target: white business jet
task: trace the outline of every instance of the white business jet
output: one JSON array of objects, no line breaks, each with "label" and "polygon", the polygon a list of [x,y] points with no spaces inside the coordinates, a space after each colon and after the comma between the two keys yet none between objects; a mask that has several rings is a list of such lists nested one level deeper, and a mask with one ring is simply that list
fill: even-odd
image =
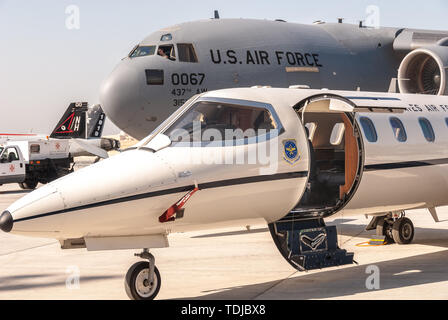
[{"label": "white business jet", "polygon": [[367,229],[375,229],[389,241],[404,244],[412,242],[414,234],[413,224],[405,215],[405,209],[427,208],[437,222],[437,207],[448,204],[448,98],[443,96],[412,95],[321,90],[261,88],[253,87],[211,91],[193,97],[136,146],[118,155],[57,180],[29,194],[12,204],[0,217],[0,228],[6,232],[33,237],[47,237],[59,240],[63,249],[85,248],[92,250],[144,249],[139,256],[147,261],[138,262],[129,269],[126,278],[126,291],[132,299],[154,299],[160,290],[161,278],[149,249],[168,247],[168,234],[210,228],[248,225],[261,219],[268,225],[274,241],[285,259],[298,270],[309,270],[353,263],[353,255],[338,247],[335,227],[327,227],[323,220],[331,216],[369,215],[373,218]]}]

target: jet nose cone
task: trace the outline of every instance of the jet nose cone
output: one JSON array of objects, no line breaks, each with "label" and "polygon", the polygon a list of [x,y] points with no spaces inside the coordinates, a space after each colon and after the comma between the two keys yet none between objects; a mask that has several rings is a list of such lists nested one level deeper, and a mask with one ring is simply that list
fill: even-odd
[{"label": "jet nose cone", "polygon": [[7,232],[7,233],[11,231],[13,227],[13,218],[9,211],[5,211],[1,214],[0,219],[0,229],[5,232]]},{"label": "jet nose cone", "polygon": [[138,114],[138,113],[144,110],[145,102],[141,93],[141,87],[146,83],[144,72],[140,73],[135,66],[132,66],[129,62],[125,60],[117,66],[110,76],[103,82],[100,91],[100,102],[108,117],[122,130],[131,134],[133,133],[127,130],[134,121],[136,117],[142,116]]}]

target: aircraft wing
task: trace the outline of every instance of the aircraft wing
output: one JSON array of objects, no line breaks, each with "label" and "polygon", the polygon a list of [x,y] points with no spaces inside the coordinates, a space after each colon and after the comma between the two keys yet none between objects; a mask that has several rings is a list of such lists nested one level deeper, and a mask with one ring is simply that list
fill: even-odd
[{"label": "aircraft wing", "polygon": [[107,152],[105,150],[94,145],[85,140],[79,139],[72,139],[73,143],[77,145],[77,146],[91,154],[99,157],[105,159],[109,157]]},{"label": "aircraft wing", "polygon": [[446,41],[448,38],[448,32],[444,31],[431,31],[421,30],[403,29],[405,30],[400,30],[393,44],[394,51],[398,51],[407,52],[420,48],[424,47],[437,45],[446,46]]}]

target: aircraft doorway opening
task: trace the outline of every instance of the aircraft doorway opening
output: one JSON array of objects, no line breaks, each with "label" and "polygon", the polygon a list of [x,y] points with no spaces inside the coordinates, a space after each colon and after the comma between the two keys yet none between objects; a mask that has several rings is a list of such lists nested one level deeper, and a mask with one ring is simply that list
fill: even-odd
[{"label": "aircraft doorway opening", "polygon": [[[327,98],[306,102],[295,107],[297,114],[302,120],[307,132],[310,157],[310,168],[308,185],[304,195],[294,211],[296,216],[317,215],[324,217],[329,216],[343,208],[356,189],[362,166],[362,144],[353,113],[331,110],[330,105],[336,100]],[[337,100],[338,104],[344,100]]]}]

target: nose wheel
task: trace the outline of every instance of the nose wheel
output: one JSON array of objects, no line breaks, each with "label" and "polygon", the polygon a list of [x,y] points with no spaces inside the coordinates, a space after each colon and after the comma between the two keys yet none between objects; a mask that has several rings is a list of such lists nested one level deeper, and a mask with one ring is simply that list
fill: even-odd
[{"label": "nose wheel", "polygon": [[161,276],[155,264],[155,257],[146,249],[141,253],[135,255],[149,261],[141,261],[132,265],[128,271],[125,278],[125,289],[129,298],[133,300],[153,300],[159,292],[161,284]]}]

